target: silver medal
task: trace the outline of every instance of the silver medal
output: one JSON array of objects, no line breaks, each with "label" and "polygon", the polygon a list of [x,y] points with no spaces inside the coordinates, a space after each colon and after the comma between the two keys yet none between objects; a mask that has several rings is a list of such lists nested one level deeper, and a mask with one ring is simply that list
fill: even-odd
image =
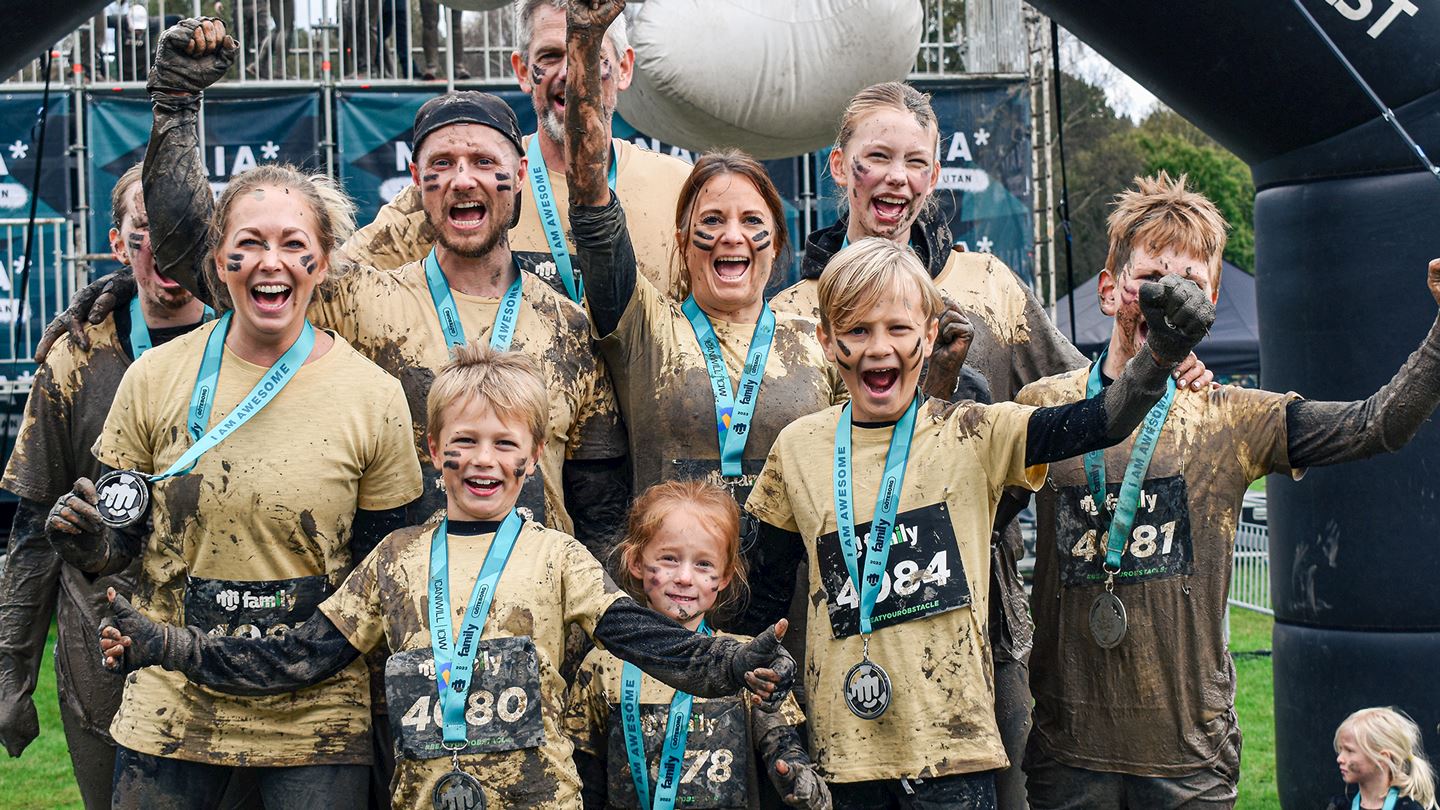
[{"label": "silver medal", "polygon": [[1108,590],[1099,594],[1092,604],[1089,614],[1089,623],[1092,636],[1099,646],[1106,649],[1116,648],[1123,640],[1128,630],[1128,621],[1126,609],[1122,601]]},{"label": "silver medal", "polygon": [[432,793],[432,803],[435,810],[485,810],[486,800],[479,781],[473,775],[457,770],[452,770],[440,779]]},{"label": "silver medal", "polygon": [[852,713],[862,719],[873,720],[879,717],[887,711],[892,699],[892,685],[887,673],[881,666],[871,661],[867,657],[852,667],[845,676],[844,691],[845,703]]},{"label": "silver medal", "polygon": [[137,472],[126,470],[114,470],[101,477],[96,485],[98,499],[97,508],[104,523],[113,528],[125,528],[135,525],[143,519],[149,507],[149,481],[147,477]]}]

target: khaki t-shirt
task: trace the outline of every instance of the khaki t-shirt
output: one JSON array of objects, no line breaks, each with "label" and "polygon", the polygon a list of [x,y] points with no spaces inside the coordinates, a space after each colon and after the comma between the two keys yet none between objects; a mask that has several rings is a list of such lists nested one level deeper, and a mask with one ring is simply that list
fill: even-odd
[{"label": "khaki t-shirt", "polygon": [[[723,485],[714,396],[699,342],[680,305],[666,299],[644,278],[637,278],[636,288],[614,332],[600,340],[600,347],[614,378],[621,409],[630,427],[630,447],[636,494],[655,483],[678,479],[707,479]],[[844,384],[825,358],[810,320],[776,312],[776,327],[759,391],[759,397],[742,458],[743,480],[729,487],[742,505],[777,434],[794,420],[846,399]],[[734,391],[738,385],[755,325],[711,320]]]},{"label": "khaki t-shirt", "polygon": [[[519,503],[534,519],[564,532],[574,530],[564,504],[562,467],[567,459],[608,459],[625,455],[624,432],[609,379],[593,347],[586,312],[529,273],[522,273],[522,301],[510,350],[526,354],[537,362],[549,393],[550,405],[546,442],[537,473],[528,478]],[[430,460],[426,436],[426,399],[436,374],[450,360],[450,352],[427,284],[422,260],[388,272],[360,267],[333,278],[317,294],[309,312],[313,322],[334,328],[361,352],[402,382],[414,430],[414,442],[425,478],[425,495],[414,517],[419,521],[446,505],[436,486],[439,474]],[[469,295],[452,290],[466,339],[489,341],[501,299]]]},{"label": "khaki t-shirt", "polygon": [[[66,335],[57,342],[35,374],[21,427],[0,485],[17,496],[48,506],[71,489],[77,477],[98,478],[102,468],[91,452],[130,360],[112,317],[85,329],[92,346],[89,352],[78,349]],[[105,589],[113,587],[121,594],[131,594],[140,567],[137,559],[123,573],[93,579],[69,565],[59,564],[58,583],[56,667],[60,699],[90,733],[108,739],[110,722],[120,701],[122,683],[102,667],[96,652],[95,628],[109,612]],[[50,553],[44,537],[36,539]]]},{"label": "khaki t-shirt", "polygon": [[[624,208],[640,274],[678,301],[684,296],[676,262],[675,216],[681,187],[692,167],[677,158],[650,151],[620,139],[614,139],[616,166],[616,194]],[[436,241],[436,233],[426,220],[419,188],[412,183],[381,209],[372,223],[354,233],[343,249],[352,260],[386,270],[422,259]],[[509,242],[522,268],[535,273],[564,296],[564,286],[559,276],[527,176],[523,186],[520,220],[509,233]],[[568,184],[564,172],[548,171],[551,190],[573,263],[576,249],[569,225]]]},{"label": "khaki t-shirt", "polygon": [[[328,353],[302,366],[284,389],[237,431],[200,458],[191,472],[152,485],[152,530],[144,545],[141,574],[132,602],[152,620],[234,634],[281,632],[302,623],[351,566],[350,540],[355,509],[384,510],[402,506],[420,495],[420,478],[412,447],[410,419],[399,384],[337,337]],[[370,762],[369,703],[365,663],[358,661],[322,684],[289,694],[253,697],[228,695],[189,683],[183,674],[150,667],[128,675],[123,702],[110,730],[118,744],[143,753],[220,765],[281,766]],[[106,465],[148,473],[162,472],[193,444],[186,427],[190,398],[212,323],[145,353],[125,374],[94,453]],[[210,426],[226,416],[269,370],[224,350]]]},{"label": "khaki t-shirt", "polygon": [[[1146,776],[1177,777],[1213,765],[1236,730],[1234,670],[1225,640],[1223,619],[1232,569],[1233,543],[1243,495],[1249,483],[1271,472],[1289,472],[1285,408],[1297,396],[1226,386],[1209,392],[1178,391],[1145,476],[1133,527],[1114,590],[1127,609],[1129,632],[1115,650],[1100,649],[1090,634],[1088,615],[1106,577],[1101,569],[1109,522],[1098,514],[1086,482],[1082,457],[1051,464],[1048,483],[1038,498],[1037,558],[1033,597],[1036,639],[1031,661],[1031,687],[1036,699],[1034,736],[1049,754],[1069,766]],[[1083,399],[1089,367],[1033,383],[1020,392],[1019,401],[1039,405],[1058,405]],[[1107,498],[1116,498],[1133,446],[1133,437],[1105,451]]]},{"label": "khaki t-shirt", "polygon": [[[888,671],[895,697],[887,712],[875,720],[861,720],[847,709],[842,690],[847,671],[863,658],[856,597],[840,550],[834,504],[833,460],[835,431],[842,410],[838,406],[796,421],[779,435],[745,508],[759,519],[802,536],[808,559],[810,591],[805,680],[815,760],[828,779],[838,782],[934,777],[1004,768],[1008,762],[995,724],[992,663],[986,630],[991,528],[997,501],[1005,486],[1039,487],[1046,468],[1024,466],[1027,423],[1032,409],[1008,403],[990,406],[967,402],[951,405],[930,399],[917,416],[895,528],[906,540],[891,545],[886,582],[871,619],[870,658]],[[862,546],[866,541],[893,427],[852,429],[855,531]]]},{"label": "khaki t-shirt", "polygon": [[[699,810],[758,807],[758,784],[769,776],[756,772],[754,752],[757,730],[753,727],[749,691],[737,695],[714,699],[694,697],[675,806]],[[596,649],[588,653],[566,698],[566,730],[577,749],[605,760],[607,767],[607,806],[614,808],[636,807],[638,801],[627,754],[620,703],[624,662],[611,653]],[[654,797],[670,707],[676,690],[642,673],[640,681],[640,720],[651,793]],[[793,694],[789,694],[779,708],[780,722],[798,727],[805,719]],[[718,633],[747,643],[749,636]]]},{"label": "khaki t-shirt", "polygon": [[[477,656],[501,664],[476,667],[469,695],[471,734],[492,732],[496,740],[489,751],[461,755],[461,767],[481,780],[489,807],[571,808],[579,805],[579,778],[571,759],[572,745],[563,730],[563,682],[558,669],[564,653],[566,623],[575,623],[591,636],[600,617],[623,595],[587,550],[572,537],[527,521],[497,585]],[[356,648],[364,652],[385,641],[397,656],[433,662],[427,612],[430,544],[435,527],[412,527],[390,534],[320,609]],[[495,536],[490,534],[449,537],[450,598],[457,632],[472,589]],[[436,782],[451,769],[450,756],[418,759],[399,757],[391,793],[395,807],[427,807]],[[396,699],[395,683],[387,683],[392,725],[401,722],[408,731],[438,733],[432,706],[436,688],[432,670],[430,679],[406,676],[415,694]],[[519,653],[503,646],[525,647]],[[539,709],[531,702],[538,693]],[[527,695],[522,703],[516,689]]]}]

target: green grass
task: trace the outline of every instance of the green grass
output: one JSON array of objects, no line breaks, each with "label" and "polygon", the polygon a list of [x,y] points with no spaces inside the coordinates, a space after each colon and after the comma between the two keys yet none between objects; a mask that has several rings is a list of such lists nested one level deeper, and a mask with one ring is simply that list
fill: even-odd
[{"label": "green grass", "polygon": [[30,744],[19,759],[10,759],[0,749],[0,810],[33,810],[57,808],[64,810],[84,810],[76,784],[60,719],[52,655],[56,639],[55,627],[52,623],[34,698],[40,722],[40,736]]},{"label": "green grass", "polygon": [[1256,612],[1232,607],[1230,613],[1230,648],[1234,657],[1237,676],[1236,708],[1243,737],[1241,772],[1237,810],[1276,810],[1280,807],[1277,794],[1275,766],[1275,740],[1272,665],[1271,657],[1244,654],[1260,650],[1270,651],[1274,619]]},{"label": "green grass", "polygon": [[[1244,737],[1241,779],[1237,810],[1279,810],[1276,785],[1272,665],[1269,657],[1242,654],[1271,648],[1273,618],[1252,611],[1231,608],[1231,646],[1237,672],[1237,712]],[[82,810],[59,717],[50,651],[56,642],[53,625],[35,696],[42,732],[18,760],[7,759],[0,751],[0,810],[32,810],[56,808]]]}]

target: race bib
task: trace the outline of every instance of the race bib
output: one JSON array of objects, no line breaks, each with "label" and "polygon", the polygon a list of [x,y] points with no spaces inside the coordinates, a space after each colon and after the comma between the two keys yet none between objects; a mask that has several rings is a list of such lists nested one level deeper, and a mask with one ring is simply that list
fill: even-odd
[{"label": "race bib", "polygon": [[192,576],[187,578],[185,597],[185,624],[202,628],[207,634],[253,638],[282,635],[296,628],[311,616],[330,591],[328,580],[323,576],[312,576],[283,580],[261,581],[231,581],[206,579]]},{"label": "race bib", "polygon": [[[465,715],[467,744],[460,754],[499,752],[540,747],[544,742],[538,661],[533,641],[528,637],[511,637],[479,641],[474,676],[468,691]],[[428,649],[399,652],[388,657],[385,668],[385,688],[392,733],[404,758],[418,760],[451,756],[442,746],[443,722],[432,652]]]},{"label": "race bib", "polygon": [[[897,514],[886,570],[883,574],[871,622],[876,629],[965,607],[971,604],[972,599],[947,506],[944,502]],[[831,532],[817,539],[817,561],[827,601],[833,636],[839,640],[859,633],[859,596],[846,567],[837,532]],[[857,543],[863,548],[858,567],[863,571],[864,559],[863,549],[870,543],[870,522],[855,526]]]},{"label": "race bib", "polygon": [[553,255],[547,251],[517,251],[512,252],[516,264],[522,271],[531,272],[563,296],[569,296],[559,275]]},{"label": "race bib", "polygon": [[755,519],[743,508],[764,465],[765,459],[743,459],[741,463],[742,476],[727,478],[721,474],[720,460],[716,459],[676,459],[671,461],[669,468],[671,474],[667,480],[702,480],[729,490],[740,508],[740,537],[743,551],[748,551],[753,545],[758,536],[758,525]]},{"label": "race bib", "polygon": [[[1146,480],[1142,487],[1136,510],[1135,520],[1123,551],[1120,572],[1114,577],[1117,585],[1192,574],[1193,570],[1193,551],[1185,480],[1180,475]],[[1062,586],[1086,585],[1104,582],[1108,576],[1103,569],[1110,519],[1121,484],[1117,482],[1107,485],[1107,510],[1100,510],[1087,486],[1060,487],[1056,501],[1056,548]]]},{"label": "race bib", "polygon": [[[749,807],[750,757],[744,704],[739,698],[732,697],[693,703],[682,770],[675,806],[700,810]],[[622,715],[618,704],[611,704],[608,755],[608,789],[611,807],[639,807],[626,751]],[[652,795],[659,780],[658,768],[669,715],[668,704],[641,704],[640,717]]]}]

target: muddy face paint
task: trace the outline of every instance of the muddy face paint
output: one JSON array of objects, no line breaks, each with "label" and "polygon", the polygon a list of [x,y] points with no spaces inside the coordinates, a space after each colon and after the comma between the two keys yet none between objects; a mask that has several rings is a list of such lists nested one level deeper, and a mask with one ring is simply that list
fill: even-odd
[{"label": "muddy face paint", "polygon": [[314,258],[311,254],[301,255],[300,260],[302,267],[306,270],[307,274],[313,275],[316,269],[316,263]]},{"label": "muddy face paint", "polygon": [[599,75],[602,81],[609,80],[612,74],[612,62],[607,58],[602,58],[599,67]]},{"label": "muddy face paint", "polygon": [[243,254],[227,254],[227,260],[226,269],[230,272],[237,272],[241,269],[241,265],[244,258]]},{"label": "muddy face paint", "polygon": [[907,364],[907,369],[913,369],[919,366],[922,360],[922,353],[923,337],[918,337],[914,347],[908,355],[909,362]]},{"label": "muddy face paint", "polygon": [[538,64],[530,64],[530,78],[533,85],[538,86],[543,83],[546,75],[546,70]]},{"label": "muddy face paint", "polygon": [[857,179],[863,179],[868,177],[869,171],[864,166],[858,157],[854,157],[851,164],[853,176]]},{"label": "muddy face paint", "polygon": [[518,480],[523,480],[528,471],[528,465],[522,465],[514,468],[514,477]]},{"label": "muddy face paint", "polygon": [[460,469],[460,465],[458,461],[447,460],[443,462],[443,466],[445,469],[457,471]]},{"label": "muddy face paint", "polygon": [[494,174],[497,181],[507,181],[511,179],[511,175],[507,173],[498,171]]},{"label": "muddy face paint", "polygon": [[709,252],[713,251],[716,236],[697,229],[693,231],[694,238],[692,240],[692,244],[698,249],[702,251]]},{"label": "muddy face paint", "polygon": [[132,233],[127,236],[127,241],[128,245],[132,250],[139,251],[143,249],[145,242],[145,237],[139,234]]},{"label": "muddy face paint", "polygon": [[755,250],[758,252],[769,248],[772,242],[770,230],[762,230],[750,237]]}]

